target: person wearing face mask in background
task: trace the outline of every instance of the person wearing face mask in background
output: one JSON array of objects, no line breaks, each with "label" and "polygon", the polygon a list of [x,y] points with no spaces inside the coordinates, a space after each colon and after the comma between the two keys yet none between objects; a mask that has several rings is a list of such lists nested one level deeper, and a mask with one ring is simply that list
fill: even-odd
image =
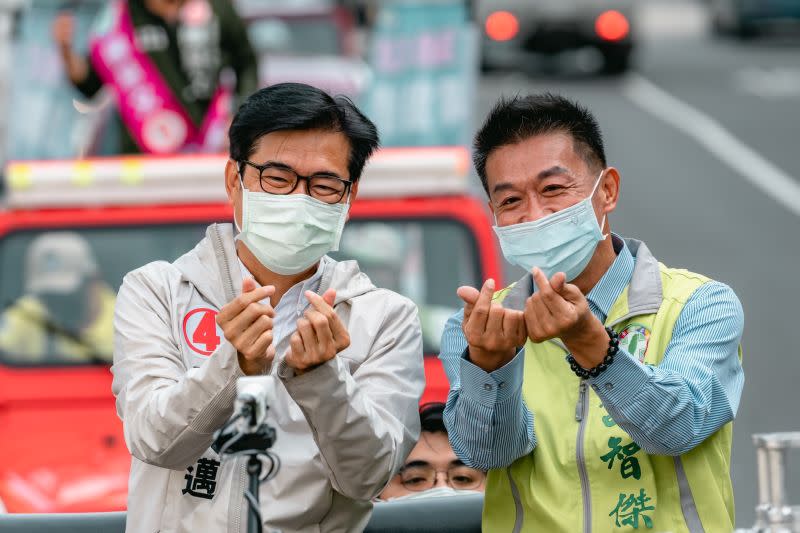
[{"label": "person wearing face mask in background", "polygon": [[38,362],[59,363],[109,362],[113,350],[112,325],[115,297],[114,290],[103,280],[95,255],[86,239],[76,232],[45,232],[32,240],[26,252],[24,293],[0,313],[0,347],[5,359],[23,364]]},{"label": "person wearing face mask in background", "polygon": [[[112,119],[118,145],[103,147],[116,153],[148,153],[165,154],[186,151],[217,152],[223,150],[232,109],[231,96],[238,102],[258,88],[257,60],[247,35],[246,27],[229,0],[114,0],[103,7],[91,32],[87,56],[77,53],[73,47],[75,23],[68,9],[56,16],[52,31],[68,79],[84,97],[93,98],[104,85],[112,89],[118,112]],[[221,72],[228,67],[236,75],[235,88],[221,82]]]},{"label": "person wearing face mask in background", "polygon": [[729,287],[700,275],[660,264],[643,242],[611,234],[609,219],[619,200],[620,172],[607,164],[599,126],[589,110],[560,96],[543,94],[498,101],[475,137],[474,161],[488,198],[504,257],[530,272],[516,283],[497,292],[492,279],[480,288],[460,287],[458,293],[466,305],[445,327],[440,355],[451,384],[444,418],[455,453],[468,465],[488,471],[483,518],[484,531],[633,531],[712,532],[734,530],[734,509],[730,473],[732,426],[744,383],[740,345],[744,318],[739,300]]},{"label": "person wearing face mask in background", "polygon": [[448,440],[447,430],[444,424],[443,415],[445,404],[437,402],[423,404],[420,409],[421,435],[417,444],[406,459],[400,471],[390,482],[380,495],[379,500],[386,501],[450,496],[465,494],[482,493],[485,487],[486,474],[482,471],[465,465],[455,454]]},{"label": "person wearing face mask in background", "polygon": [[308,85],[288,83],[267,87],[250,96],[240,108],[230,128],[230,157],[224,172],[224,184],[234,211],[234,224],[211,224],[203,241],[172,264],[157,261],[127,274],[119,293],[115,316],[114,391],[132,459],[127,523],[129,532],[176,531],[244,531],[247,506],[242,495],[246,477],[244,461],[222,460],[211,447],[213,435],[231,416],[239,376],[269,374],[276,379],[276,395],[268,401],[278,438],[272,450],[282,462],[276,477],[260,485],[260,501],[264,526],[285,532],[346,532],[362,530],[369,518],[373,499],[400,468],[419,436],[418,403],[424,387],[421,332],[416,307],[405,297],[374,286],[354,261],[337,262],[324,254],[337,249],[350,204],[356,199],[363,165],[378,145],[377,129],[346,97],[333,97]]}]

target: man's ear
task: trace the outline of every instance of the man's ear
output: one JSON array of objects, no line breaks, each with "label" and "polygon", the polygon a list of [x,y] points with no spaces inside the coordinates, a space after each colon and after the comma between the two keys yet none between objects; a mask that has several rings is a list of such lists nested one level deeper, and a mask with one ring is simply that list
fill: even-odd
[{"label": "man's ear", "polygon": [[228,159],[225,168],[225,186],[228,199],[230,205],[234,205],[234,201],[238,194],[238,190],[240,187],[240,182],[237,163],[231,159]]},{"label": "man's ear", "polygon": [[621,176],[618,170],[614,167],[608,167],[606,173],[600,186],[603,196],[603,204],[601,208],[603,213],[607,214],[613,212],[617,205],[619,196]]},{"label": "man's ear", "polygon": [[[358,194],[359,181],[355,181],[350,187],[349,198],[349,202],[351,206],[355,200]],[[346,217],[346,221],[349,221],[352,211],[348,210]]]}]

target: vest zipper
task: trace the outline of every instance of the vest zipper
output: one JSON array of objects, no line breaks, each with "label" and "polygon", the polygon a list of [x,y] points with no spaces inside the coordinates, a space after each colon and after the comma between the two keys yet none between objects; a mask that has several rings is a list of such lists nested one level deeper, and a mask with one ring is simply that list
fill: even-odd
[{"label": "vest zipper", "polygon": [[581,485],[581,493],[583,509],[583,531],[586,533],[591,533],[591,497],[589,485],[588,474],[585,462],[584,443],[588,412],[587,391],[587,385],[585,380],[581,380],[579,387],[579,396],[576,408],[576,420],[580,422],[577,435],[576,452],[577,463]]},{"label": "vest zipper", "polygon": [[505,468],[508,477],[515,507],[515,519],[512,533],[521,533],[524,519],[524,512],[518,488],[513,478],[510,468]]},{"label": "vest zipper", "polygon": [[580,384],[578,402],[577,400],[575,415],[575,421],[582,422],[584,415],[584,407],[585,399],[584,395],[585,385],[585,381],[582,380]]}]

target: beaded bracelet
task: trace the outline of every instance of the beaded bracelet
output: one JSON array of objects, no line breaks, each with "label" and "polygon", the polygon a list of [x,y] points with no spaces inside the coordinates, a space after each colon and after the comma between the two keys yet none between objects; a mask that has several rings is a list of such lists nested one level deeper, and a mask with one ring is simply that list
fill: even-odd
[{"label": "beaded bracelet", "polygon": [[569,364],[572,371],[580,378],[585,380],[590,377],[594,378],[607,369],[609,365],[613,362],[615,356],[619,350],[619,335],[609,327],[604,327],[609,337],[609,345],[607,353],[602,362],[593,368],[587,370],[579,365],[571,353],[566,356],[566,360]]}]

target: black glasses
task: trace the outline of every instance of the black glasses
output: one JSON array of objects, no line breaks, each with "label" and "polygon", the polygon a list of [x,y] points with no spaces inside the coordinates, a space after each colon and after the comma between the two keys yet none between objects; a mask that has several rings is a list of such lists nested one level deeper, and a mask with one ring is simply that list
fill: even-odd
[{"label": "black glasses", "polygon": [[[436,482],[436,478],[437,470],[429,465],[414,466],[404,467],[399,473],[402,485],[408,490],[413,491],[423,491],[433,488]],[[451,488],[459,490],[472,490],[477,488],[482,484],[485,479],[485,473],[479,470],[463,465],[452,465],[446,471],[447,479],[447,483]]]},{"label": "black glasses", "polygon": [[334,176],[323,174],[317,174],[309,176],[301,176],[292,169],[286,166],[270,163],[259,165],[247,160],[241,160],[239,170],[241,176],[244,181],[244,168],[246,164],[259,171],[259,179],[261,188],[264,192],[277,195],[287,195],[294,191],[301,180],[305,180],[309,196],[329,204],[339,203],[351,187],[352,182]]}]

